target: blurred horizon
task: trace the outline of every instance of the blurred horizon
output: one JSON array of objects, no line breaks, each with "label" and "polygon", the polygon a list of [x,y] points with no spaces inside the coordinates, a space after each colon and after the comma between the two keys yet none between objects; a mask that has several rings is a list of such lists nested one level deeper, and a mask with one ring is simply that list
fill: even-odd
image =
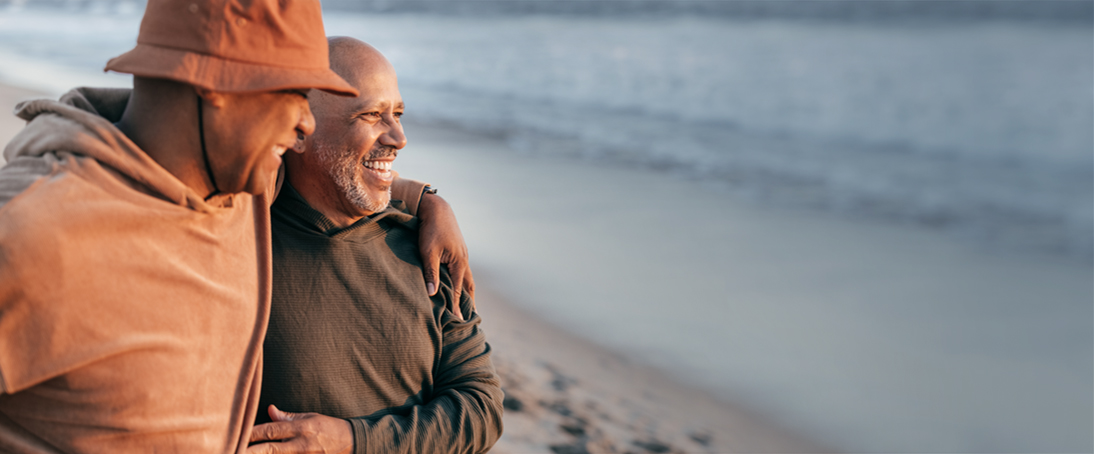
[{"label": "blurred horizon", "polygon": [[[1094,18],[1094,2],[1082,0],[323,0],[323,9],[379,13],[417,13],[509,15],[537,14],[623,16],[645,15],[662,17],[671,16],[696,16],[738,19],[798,19],[856,21],[901,20],[967,20],[971,19],[1070,22],[1089,24]],[[0,6],[42,6],[78,9],[98,8],[102,5],[126,3],[143,5],[146,0],[0,0]]]},{"label": "blurred horizon", "polygon": [[[408,129],[433,125],[489,139],[526,181],[549,180],[541,186],[473,187],[491,168],[474,167],[443,194],[476,194],[459,209],[477,265],[523,307],[609,346],[633,346],[641,361],[700,377],[693,382],[742,400],[844,448],[891,447],[890,451],[1088,451],[1092,367],[1091,272],[1094,255],[1094,2],[1045,0],[994,1],[870,0],[756,1],[330,0],[323,2],[326,32],[364,39],[389,57],[399,75]],[[144,2],[135,0],[0,0],[0,82],[58,94],[80,85],[130,86],[130,76],[102,73],[104,62],[134,46]],[[661,221],[676,205],[647,206],[624,197],[642,184],[710,202],[688,213],[701,221]],[[618,205],[585,203],[598,180],[637,169],[634,181],[614,193]],[[555,210],[585,207],[578,222],[560,225],[528,213],[542,208],[519,203],[527,197]],[[734,218],[743,202],[761,213],[793,213],[783,223]],[[449,169],[459,169],[460,157],[435,157]],[[658,335],[634,334],[635,326],[656,326]],[[414,139],[400,162],[414,163]],[[519,201],[506,205],[495,201],[502,192]],[[654,244],[629,244],[636,237]]]},{"label": "blurred horizon", "polygon": [[368,12],[390,13],[403,12],[457,14],[539,14],[619,16],[697,16],[736,19],[798,19],[851,21],[904,20],[955,20],[984,19],[1041,20],[1089,23],[1094,17],[1094,4],[1079,0],[729,0],[443,0],[325,0],[323,8]]}]

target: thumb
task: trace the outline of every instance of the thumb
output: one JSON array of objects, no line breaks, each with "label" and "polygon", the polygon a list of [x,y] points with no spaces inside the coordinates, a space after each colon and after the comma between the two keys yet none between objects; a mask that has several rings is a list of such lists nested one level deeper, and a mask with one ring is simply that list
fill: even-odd
[{"label": "thumb", "polygon": [[283,411],[277,408],[275,405],[271,404],[268,409],[268,412],[273,422],[291,421],[298,418],[300,414],[288,412]]}]

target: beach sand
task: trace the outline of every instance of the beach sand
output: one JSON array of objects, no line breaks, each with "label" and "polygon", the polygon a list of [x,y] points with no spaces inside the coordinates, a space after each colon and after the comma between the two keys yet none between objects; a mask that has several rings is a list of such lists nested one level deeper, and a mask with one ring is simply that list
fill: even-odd
[{"label": "beach sand", "polygon": [[833,451],[764,422],[761,418],[724,403],[710,394],[677,383],[660,371],[633,362],[616,353],[565,332],[510,304],[489,288],[490,277],[484,276],[477,292],[478,309],[484,318],[483,327],[493,348],[493,358],[506,393],[503,436],[491,452],[500,453],[738,453],[812,453]]},{"label": "beach sand", "polygon": [[[786,211],[743,202],[718,186],[648,169],[521,153],[503,139],[410,122],[406,126],[409,144],[395,165],[404,176],[432,182],[455,207],[469,245],[477,284],[477,302],[506,394],[505,432],[493,453],[749,452],[875,452],[1089,452],[1090,361],[1089,338],[1092,294],[1090,266],[1058,258],[994,252],[918,227],[842,219],[820,213]],[[2,142],[22,125],[16,118],[1,119]],[[0,100],[9,104],[29,94],[0,87]]]},{"label": "beach sand", "polygon": [[[565,434],[548,435],[549,424],[570,424],[551,413],[550,383],[574,380],[583,386],[569,393],[596,397],[570,398],[567,410],[632,397],[655,432],[612,435],[616,450],[634,449],[634,440],[654,436],[679,450],[702,452],[688,435],[710,433],[710,452],[817,452],[830,448],[853,452],[1081,452],[1090,451],[1092,349],[1090,344],[1093,294],[1091,266],[1066,258],[993,250],[975,242],[915,226],[840,217],[806,210],[786,210],[746,201],[716,184],[653,169],[545,154],[551,147],[527,154],[504,137],[489,137],[407,122],[408,144],[395,163],[401,174],[428,181],[454,206],[469,246],[484,319],[503,374],[512,363],[520,373],[538,378],[538,396],[521,400],[548,403],[529,416],[543,431],[526,431],[513,413],[501,449],[518,440],[544,439],[521,446],[564,443]],[[524,333],[529,322],[509,322],[504,315],[515,306],[558,329],[542,335]],[[820,445],[795,444],[801,440],[760,421],[771,422]],[[617,354],[599,354],[573,335],[606,347]],[[514,373],[506,379],[512,395],[525,388]],[[671,382],[700,387],[711,394],[689,391]],[[557,150],[574,150],[572,144],[560,142]],[[665,371],[655,375],[635,363]],[[494,302],[514,303],[499,310]]]},{"label": "beach sand", "polygon": [[[487,272],[478,281],[477,304],[494,351],[494,360],[506,393],[503,437],[490,452],[497,453],[717,453],[740,452],[800,453],[831,451],[764,422],[761,418],[724,403],[710,394],[675,382],[661,372],[647,366],[633,363],[620,355],[551,325],[511,304],[492,287]],[[0,84],[0,105],[9,111],[19,101],[48,96],[38,92]],[[25,124],[13,115],[1,115],[0,120],[0,143],[6,144]]]}]

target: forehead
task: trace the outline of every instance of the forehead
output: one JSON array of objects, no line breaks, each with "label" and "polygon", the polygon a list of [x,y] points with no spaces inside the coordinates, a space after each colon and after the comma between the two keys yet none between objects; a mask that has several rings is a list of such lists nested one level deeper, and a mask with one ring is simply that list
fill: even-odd
[{"label": "forehead", "polygon": [[350,83],[361,92],[352,104],[365,106],[392,105],[401,104],[402,100],[394,70],[389,67],[384,67],[371,69],[363,68],[351,78]]}]

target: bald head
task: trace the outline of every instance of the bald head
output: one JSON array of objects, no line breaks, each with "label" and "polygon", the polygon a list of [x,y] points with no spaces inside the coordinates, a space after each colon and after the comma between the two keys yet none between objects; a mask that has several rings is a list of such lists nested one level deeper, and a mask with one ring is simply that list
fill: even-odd
[{"label": "bald head", "polygon": [[[394,77],[394,68],[390,63],[380,52],[370,45],[357,39],[349,37],[331,37],[328,39],[330,64],[332,70],[360,91],[363,87],[368,85],[368,80],[380,75]],[[317,110],[321,111],[329,107],[329,103],[340,104],[339,100],[349,100],[354,99],[336,96],[314,89],[309,96],[313,112]]]},{"label": "bald head", "polygon": [[363,216],[384,209],[390,200],[389,188],[393,175],[391,171],[394,159],[406,143],[400,119],[404,109],[394,68],[381,53],[371,46],[354,38],[334,37],[329,39],[330,68],[360,92],[358,97],[340,97],[313,90],[308,96],[316,124],[315,132],[304,140],[302,149],[285,158],[288,180],[308,202],[337,224],[351,223]]},{"label": "bald head", "polygon": [[394,68],[382,54],[370,45],[354,38],[348,37],[332,37],[328,39],[329,45],[329,55],[332,70],[347,80],[355,79],[365,73],[371,71],[381,70],[394,72]]}]

